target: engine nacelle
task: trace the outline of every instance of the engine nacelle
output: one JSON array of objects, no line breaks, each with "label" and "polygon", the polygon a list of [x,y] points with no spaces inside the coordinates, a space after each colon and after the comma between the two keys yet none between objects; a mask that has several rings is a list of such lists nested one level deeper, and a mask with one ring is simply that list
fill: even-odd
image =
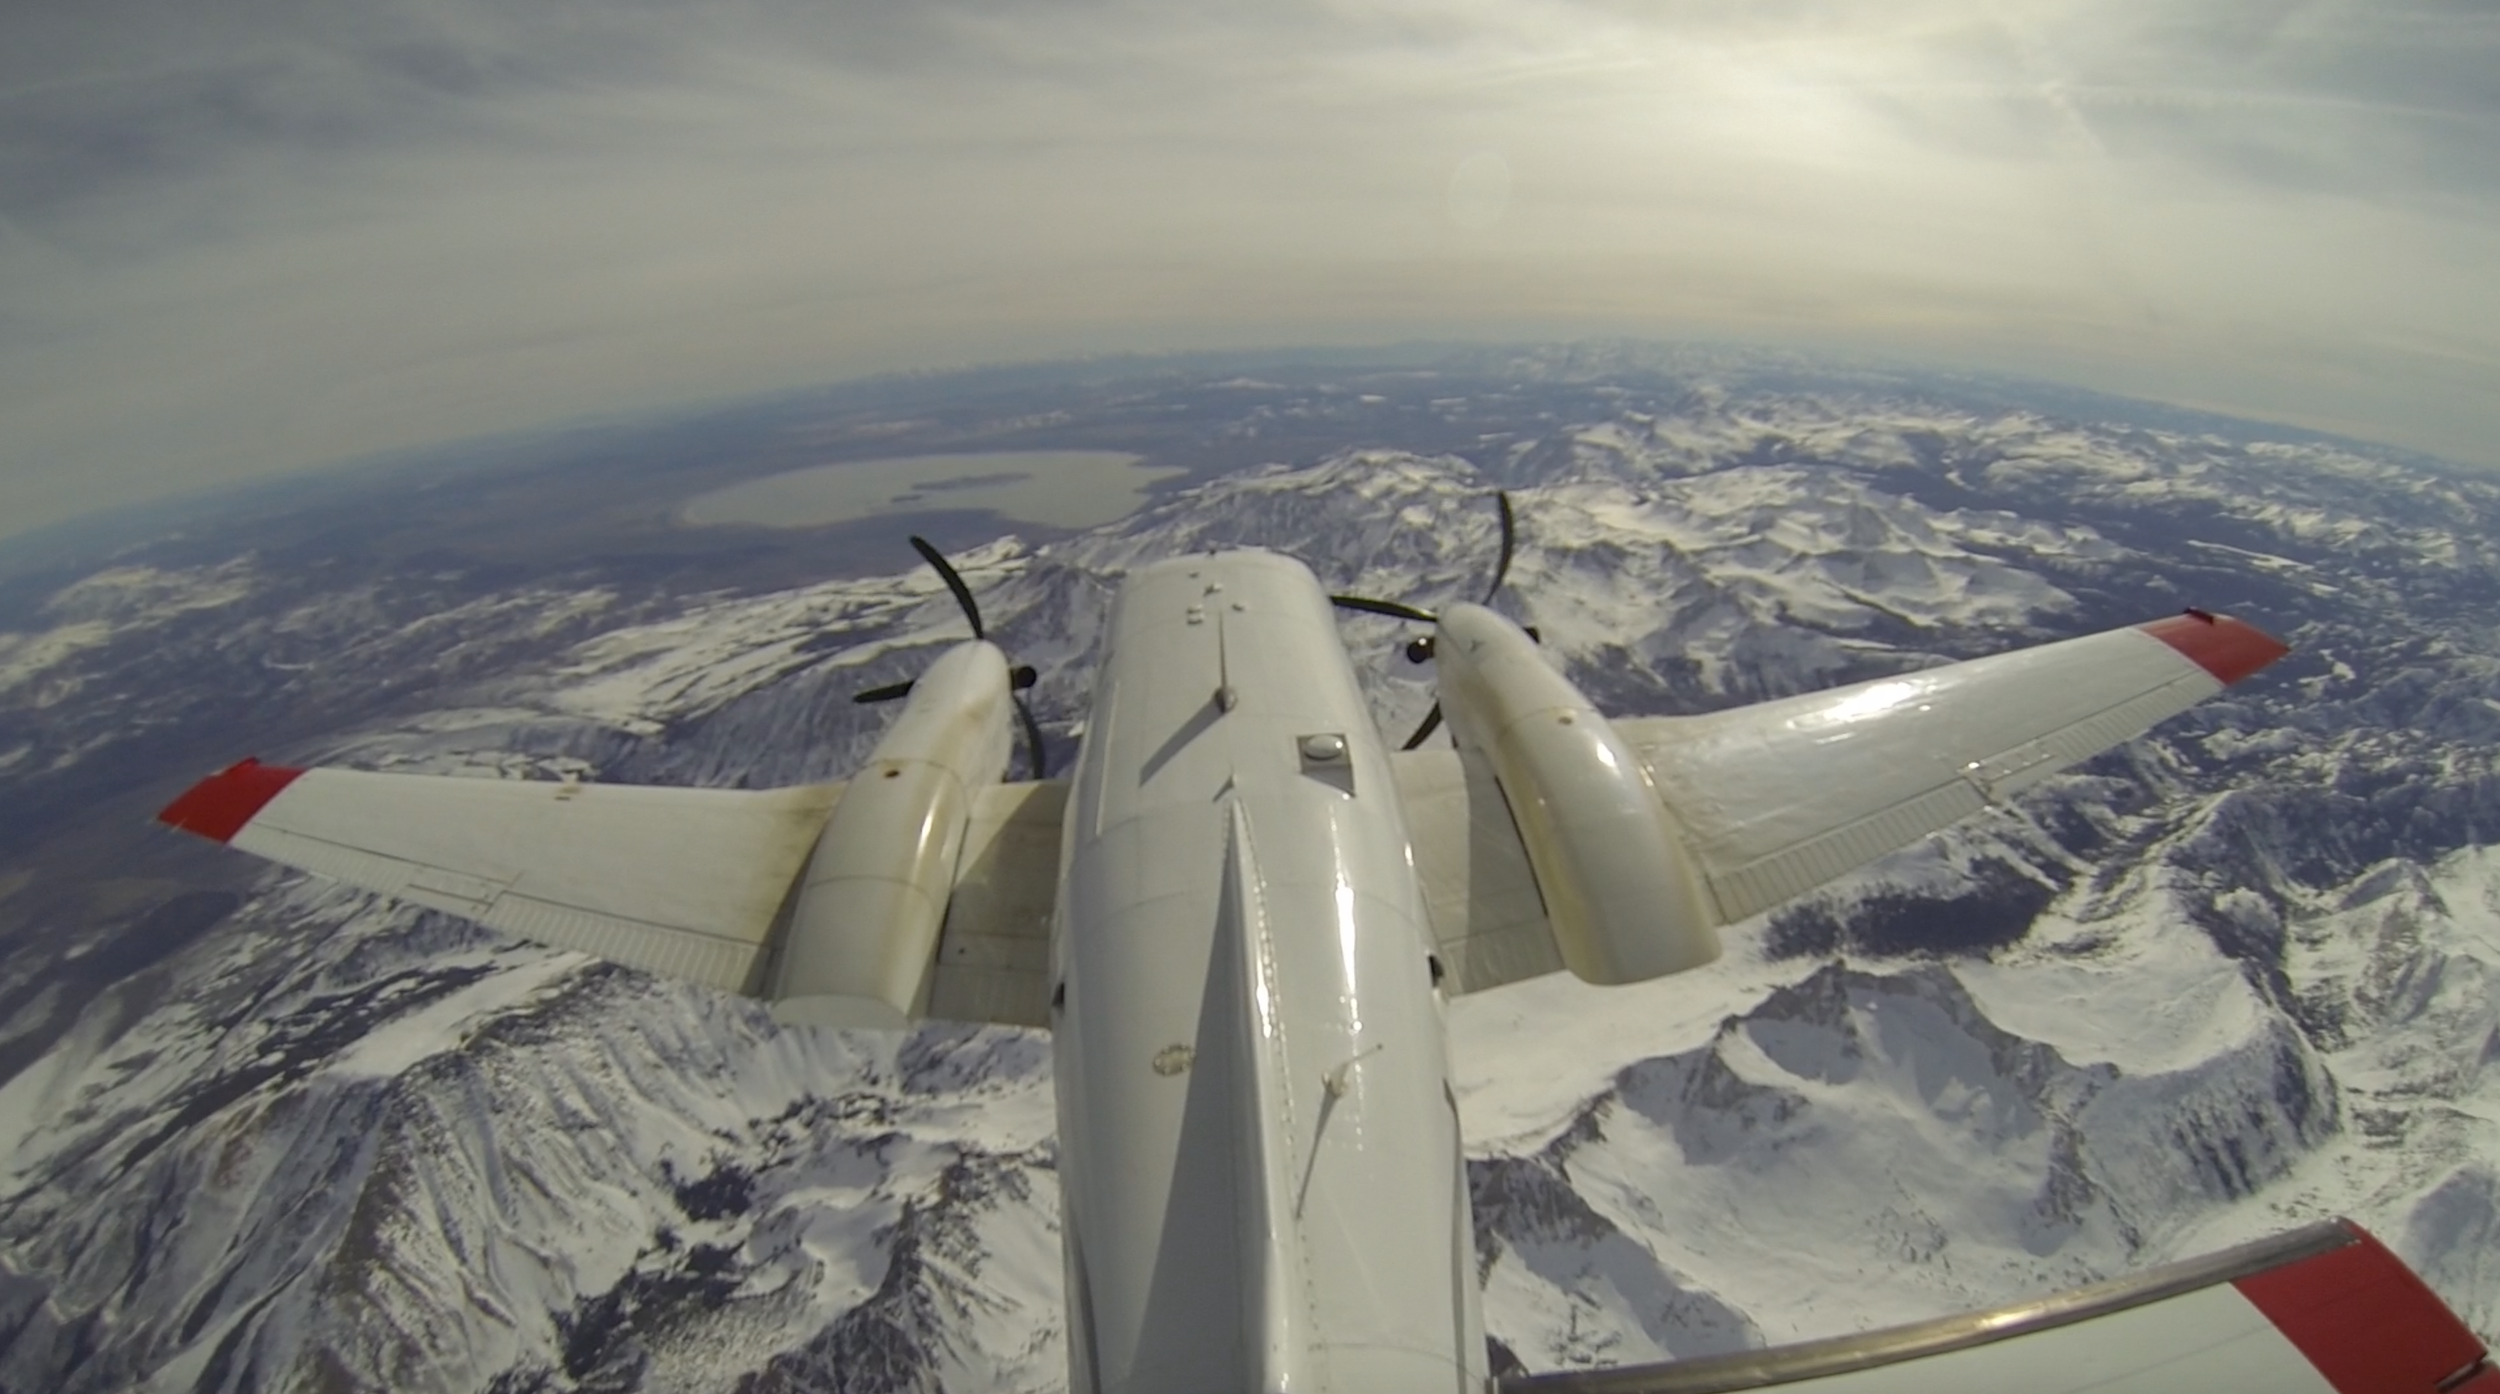
[{"label": "engine nacelle", "polygon": [[939,939],[975,794],[1001,778],[1012,742],[1012,693],[1008,666],[999,648],[976,640],[948,650],[915,682],[905,707],[858,774],[846,785],[810,856],[766,986],[775,1019],[784,1023],[858,1027],[901,1027],[925,1009]]},{"label": "engine nacelle", "polygon": [[1441,705],[1458,744],[1484,753],[1505,796],[1541,892],[1562,959],[1577,976],[1594,984],[1624,984],[1688,970],[1716,959],[1721,951],[1716,907],[1646,769],[1598,709],[1548,662],[1534,640],[1510,621],[1481,606],[1462,604],[1441,612],[1435,646]]}]

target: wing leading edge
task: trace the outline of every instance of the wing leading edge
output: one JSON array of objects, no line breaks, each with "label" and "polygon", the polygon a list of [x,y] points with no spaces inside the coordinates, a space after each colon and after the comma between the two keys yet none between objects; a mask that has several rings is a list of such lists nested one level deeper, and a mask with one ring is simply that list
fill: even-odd
[{"label": "wing leading edge", "polygon": [[1498,1382],[1503,1394],[1701,1394],[1789,1386],[1830,1394],[1957,1394],[2019,1389],[2044,1394],[2443,1394],[2500,1394],[2500,1377],[2482,1344],[2403,1263],[2357,1224],[2335,1221],[2043,1298],[1915,1324],[1767,1349],[1640,1366],[1507,1377]]}]

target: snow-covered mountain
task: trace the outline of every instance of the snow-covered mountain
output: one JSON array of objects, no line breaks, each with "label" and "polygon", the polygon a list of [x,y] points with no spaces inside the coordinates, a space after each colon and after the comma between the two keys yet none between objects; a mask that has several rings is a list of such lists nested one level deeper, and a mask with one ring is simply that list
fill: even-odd
[{"label": "snow-covered mountain", "polygon": [[[1469,358],[1430,376],[1148,380],[1120,400],[1184,402],[1204,440],[1322,440],[1198,480],[1097,531],[958,553],[1002,643],[1046,675],[1034,696],[1063,764],[1072,756],[1109,594],[1126,567],[1179,550],[1252,543],[1302,555],[1331,587],[1436,604],[1480,590],[1495,546],[1490,488],[1513,490],[1525,536],[1504,597],[1602,702],[1641,714],[1721,707],[2207,605],[2265,624],[2297,648],[2268,674],[2002,809],[1732,933],[1724,962],[1668,982],[1605,991],[1554,978],[1461,999],[1454,1010],[1490,1327],[1506,1359],[1531,1369],[1701,1353],[1869,1327],[2073,1284],[2340,1212],[2370,1224],[2486,1335],[2500,1330],[2500,913],[2499,486],[2331,441],[2008,403],[1965,384],[1738,372],[1546,352]],[[494,777],[759,785],[841,776],[884,720],[849,694],[908,674],[960,631],[952,602],[925,569],[768,587],[683,585],[593,569],[315,565],[271,547],[202,556],[195,543],[47,581],[0,633],[0,783],[59,823],[0,835],[0,1066],[0,1389],[1037,1389],[1064,1383],[1046,1038],[941,1025],[902,1039],[774,1029],[757,1008],[307,881],[168,850],[124,825],[72,826],[81,806],[143,811],[162,787],[132,772],[198,749]],[[1432,700],[1394,621],[1350,616],[1344,632],[1385,728],[1403,732]]]}]

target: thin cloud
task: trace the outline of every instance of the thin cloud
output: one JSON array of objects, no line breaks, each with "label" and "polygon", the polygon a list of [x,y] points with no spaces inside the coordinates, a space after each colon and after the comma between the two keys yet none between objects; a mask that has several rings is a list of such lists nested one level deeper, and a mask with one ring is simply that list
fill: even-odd
[{"label": "thin cloud", "polygon": [[1115,3],[589,5],[241,3],[216,9],[149,3],[27,9],[0,24],[0,531],[125,501],[411,444],[887,370],[1067,352],[1536,332],[1745,335],[1973,360],[2323,425],[2499,464],[2500,410],[2486,373],[2500,346],[2500,21],[2472,5],[1949,1],[1299,3],[1221,12]]}]

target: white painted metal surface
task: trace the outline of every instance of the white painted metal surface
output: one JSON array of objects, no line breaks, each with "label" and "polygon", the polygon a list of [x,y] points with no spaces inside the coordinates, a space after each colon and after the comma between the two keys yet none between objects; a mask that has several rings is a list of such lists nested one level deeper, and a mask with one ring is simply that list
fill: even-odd
[{"label": "white painted metal surface", "polygon": [[1481,752],[1448,748],[1393,752],[1390,758],[1408,825],[1413,855],[1445,973],[1444,990],[1456,995],[1564,970],[1535,877],[1489,762]]},{"label": "white painted metal surface", "polygon": [[1617,722],[1677,818],[1728,922],[1784,902],[2134,736],[2220,690],[2221,682],[2176,648],[2135,627],[1703,716]]},{"label": "white painted metal surface", "polygon": [[1456,605],[1439,617],[1435,649],[1442,701],[1456,745],[1487,756],[1540,887],[1560,958],[1581,979],[1606,986],[1638,982],[1699,967],[1722,952],[1715,929],[1724,920],[1647,770],[1601,712],[1554,668],[1533,640],[1514,623],[1479,605]]},{"label": "white painted metal surface", "polygon": [[1007,662],[996,646],[977,640],[950,648],[916,682],[904,707],[825,824],[800,882],[789,926],[778,942],[769,981],[774,1017],[785,1024],[897,1028],[923,1013],[931,987],[937,946],[976,794],[999,781],[1011,744],[1012,703]]},{"label": "white painted metal surface", "polygon": [[1300,564],[1266,553],[1231,553],[1155,565],[1131,577],[1114,609],[1109,652],[1065,820],[1067,853],[1056,960],[1066,991],[1055,1034],[1075,1387],[1119,1394],[1198,1390],[1449,1391],[1481,1387],[1484,1355],[1456,1113],[1428,957],[1431,945],[1393,779],[1317,583]]},{"label": "white painted metal surface", "polygon": [[297,777],[230,840],[237,848],[415,904],[459,914],[514,934],[729,991],[757,991],[758,960],[789,889],[840,790],[831,784],[749,792],[413,776],[321,769]]},{"label": "white painted metal surface", "polygon": [[941,1019],[1049,1027],[1052,984],[1050,954],[1067,784],[1053,781],[992,785],[975,795],[940,941],[927,1015]]}]

